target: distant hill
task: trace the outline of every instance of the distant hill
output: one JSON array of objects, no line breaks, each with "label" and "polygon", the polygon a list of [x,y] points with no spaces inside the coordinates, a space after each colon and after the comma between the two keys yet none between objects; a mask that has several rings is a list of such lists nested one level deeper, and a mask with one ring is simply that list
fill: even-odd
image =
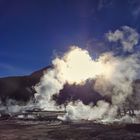
[{"label": "distant hill", "polygon": [[35,90],[34,90],[33,86],[35,86],[40,80],[41,76],[42,76],[44,71],[50,68],[50,66],[49,66],[47,67],[46,67],[38,71],[32,73],[32,74],[25,76],[20,76],[10,77],[0,78],[0,97],[3,102],[5,102],[7,98],[8,99],[14,99],[18,101],[21,101],[26,102],[30,100],[30,99],[34,97]]},{"label": "distant hill", "polygon": [[[49,69],[53,67],[49,66],[37,71],[36,71],[29,75],[24,76],[20,76],[10,77],[0,78],[0,97],[3,102],[4,102],[8,99],[13,99],[21,102],[21,101],[26,103],[28,101],[33,98],[34,98],[34,95],[36,92],[34,88],[34,87],[38,82],[39,84],[40,79],[43,75],[43,72],[48,70]],[[53,97],[59,105],[67,101],[68,100],[75,100],[79,99],[83,101],[86,105],[87,104],[91,102],[95,102],[100,99],[104,99],[103,98],[98,92],[96,92],[93,88],[94,81],[88,81],[84,86],[80,85],[71,85],[71,86],[67,84],[64,87],[62,91],[61,89],[59,96],[57,95]],[[139,85],[140,84],[140,80],[136,80],[134,83],[135,85]],[[106,100],[108,100],[107,98]]]}]

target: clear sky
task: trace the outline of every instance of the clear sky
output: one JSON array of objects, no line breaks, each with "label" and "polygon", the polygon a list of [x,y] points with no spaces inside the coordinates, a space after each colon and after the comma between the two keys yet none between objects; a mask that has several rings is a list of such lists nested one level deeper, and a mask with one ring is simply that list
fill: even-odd
[{"label": "clear sky", "polygon": [[[115,30],[125,25],[135,28],[140,33],[140,0],[0,0],[0,76],[21,75],[29,74],[34,71],[42,68],[50,64],[52,59],[56,53],[61,53],[66,50],[67,50],[70,45],[77,45],[81,47],[86,48],[88,43],[96,39],[101,39],[104,35],[104,34],[110,30]],[[94,46],[93,44],[92,48],[94,51]]]}]

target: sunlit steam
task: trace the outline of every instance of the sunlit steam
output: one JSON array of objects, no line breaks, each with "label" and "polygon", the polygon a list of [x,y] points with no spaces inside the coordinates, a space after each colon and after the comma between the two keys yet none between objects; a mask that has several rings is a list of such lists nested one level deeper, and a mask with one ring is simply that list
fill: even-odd
[{"label": "sunlit steam", "polygon": [[128,56],[124,58],[122,57],[114,56],[112,52],[102,54],[100,57],[94,60],[89,54],[89,52],[76,46],[72,46],[70,50],[66,53],[65,53],[63,57],[59,57],[53,60],[53,64],[54,68],[46,72],[40,83],[36,88],[38,93],[36,97],[37,97],[39,105],[44,109],[49,110],[53,110],[64,109],[64,106],[58,106],[52,98],[53,95],[58,94],[63,87],[66,83],[71,84],[83,84],[89,79],[95,79],[94,89],[99,92],[103,96],[108,96],[111,100],[111,104],[107,102],[102,100],[98,101],[96,105],[85,105],[80,101],[74,103],[72,102],[68,103],[65,109],[67,113],[64,117],[59,117],[59,119],[66,120],[78,120],[82,119],[91,120],[106,119],[110,120],[116,117],[118,109],[124,105],[127,98],[133,94],[132,82],[136,79],[139,69],[140,69],[138,55],[136,54]]},{"label": "sunlit steam", "polygon": [[55,58],[57,59],[53,60],[53,64],[55,68],[58,72],[58,77],[59,79],[63,79],[63,81],[70,83],[68,84],[72,84],[74,83],[79,84],[84,82],[88,79],[95,79],[98,75],[102,75],[106,76],[106,78],[110,77],[110,74],[112,74],[113,70],[114,67],[113,67],[107,62],[109,58],[106,58],[106,56],[101,57],[100,60],[93,60],[91,56],[90,56],[88,51],[75,46],[74,46],[61,58]]}]

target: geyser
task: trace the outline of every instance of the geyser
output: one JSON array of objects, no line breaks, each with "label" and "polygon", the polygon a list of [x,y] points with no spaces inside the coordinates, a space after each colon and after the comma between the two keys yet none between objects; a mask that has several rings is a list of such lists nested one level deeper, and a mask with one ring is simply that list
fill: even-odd
[{"label": "geyser", "polygon": [[[39,84],[35,88],[37,92],[36,97],[39,106],[44,109],[49,110],[63,110],[65,109],[67,113],[63,117],[59,117],[60,119],[67,120],[78,120],[82,119],[91,120],[103,120],[107,119],[110,120],[115,119],[117,115],[119,110],[124,106],[129,108],[130,102],[128,102],[130,98],[134,97],[133,90],[133,81],[136,80],[139,73],[140,68],[139,61],[139,54],[135,53],[123,56],[114,55],[114,53],[110,51],[111,52],[106,52],[100,55],[100,56],[94,60],[87,50],[79,48],[78,46],[72,46],[69,51],[65,53],[62,57],[55,58],[52,62],[53,68],[46,72],[44,74]],[[54,94],[59,94],[61,89],[63,89],[65,84],[80,84],[84,85],[87,80],[91,79],[95,81],[93,88],[100,93],[103,97],[106,96],[110,98],[111,102],[107,102],[104,100],[100,100],[95,104],[84,105],[80,100],[75,102],[71,101],[67,104],[58,106],[52,98]],[[114,36],[113,32],[112,34],[109,34],[109,39],[112,35]],[[121,41],[125,39],[124,35]],[[125,42],[125,47],[127,47],[126,44]],[[135,33],[133,29],[133,33]],[[123,35],[123,30],[122,33]]]}]

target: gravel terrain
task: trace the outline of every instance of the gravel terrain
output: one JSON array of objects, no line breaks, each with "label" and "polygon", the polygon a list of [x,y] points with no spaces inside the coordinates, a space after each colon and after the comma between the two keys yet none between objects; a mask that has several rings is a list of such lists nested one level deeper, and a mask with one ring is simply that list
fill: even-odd
[{"label": "gravel terrain", "polygon": [[40,121],[10,120],[1,120],[0,123],[0,140],[140,140],[140,125],[138,124],[125,124],[121,125],[117,124],[108,125],[102,124],[96,124],[91,122],[87,122],[83,121],[84,122],[66,123],[57,120],[55,121]]}]

